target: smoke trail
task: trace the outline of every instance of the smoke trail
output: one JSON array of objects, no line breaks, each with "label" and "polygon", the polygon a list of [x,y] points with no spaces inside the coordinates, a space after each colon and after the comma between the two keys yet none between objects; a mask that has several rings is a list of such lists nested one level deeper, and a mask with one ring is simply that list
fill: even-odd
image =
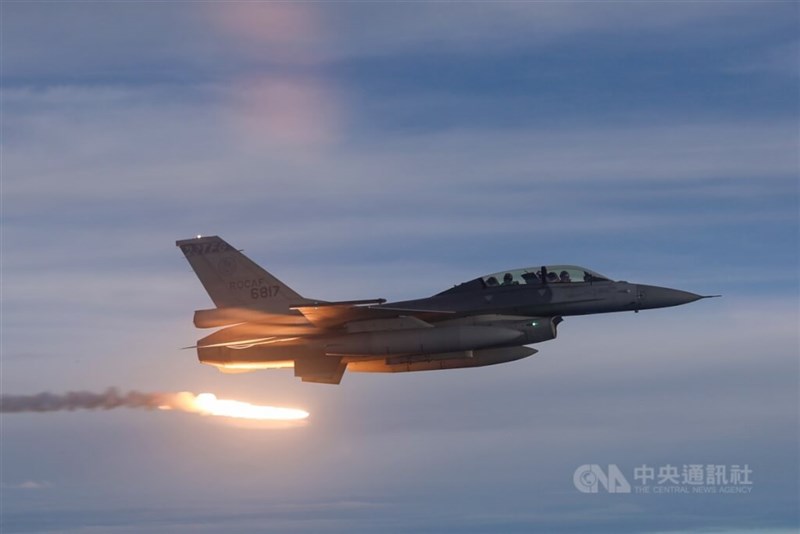
[{"label": "smoke trail", "polygon": [[145,393],[131,390],[123,395],[115,388],[110,388],[102,393],[79,391],[62,394],[42,393],[34,395],[0,395],[0,412],[5,413],[72,411],[77,410],[109,410],[119,408],[152,409],[170,409],[193,413],[233,418],[267,421],[290,421],[303,420],[309,416],[308,412],[298,409],[253,405],[248,403],[226,399],[219,399],[211,393],[194,394],[189,392],[171,392]]},{"label": "smoke trail", "polygon": [[184,393],[147,393],[132,391],[122,394],[115,388],[110,388],[102,393],[96,393],[84,391],[75,391],[62,394],[42,393],[34,395],[0,395],[0,412],[5,413],[64,411],[85,410],[108,410],[125,407],[132,408],[156,409],[162,406],[178,405]]}]

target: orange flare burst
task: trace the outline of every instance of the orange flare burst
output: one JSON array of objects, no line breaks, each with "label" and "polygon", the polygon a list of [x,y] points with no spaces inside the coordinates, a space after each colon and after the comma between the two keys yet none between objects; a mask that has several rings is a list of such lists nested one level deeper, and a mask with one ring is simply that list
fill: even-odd
[{"label": "orange flare burst", "polygon": [[189,394],[182,397],[180,404],[180,408],[206,415],[255,420],[290,421],[302,420],[309,417],[309,413],[300,409],[285,408],[259,405],[228,399],[218,399],[213,393],[202,393],[196,396]]}]

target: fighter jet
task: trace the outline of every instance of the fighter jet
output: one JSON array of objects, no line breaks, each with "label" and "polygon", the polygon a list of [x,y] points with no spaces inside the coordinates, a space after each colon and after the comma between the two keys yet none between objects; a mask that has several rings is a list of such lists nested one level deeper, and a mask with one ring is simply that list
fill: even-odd
[{"label": "fighter jet", "polygon": [[227,372],[244,372],[262,369],[294,368],[294,374],[305,382],[339,384],[346,370],[357,372],[403,372],[478,367],[520,360],[538,351],[527,346],[557,338],[557,326],[568,316],[671,307],[708,297],[669,288],[615,281],[584,267],[572,265],[548,265],[502,271],[470,280],[427,298],[395,302],[378,299],[342,301],[328,301],[305,298],[216,235],[176,241],[216,307],[195,311],[194,323],[197,328],[222,328],[199,340],[195,346],[200,362]]}]

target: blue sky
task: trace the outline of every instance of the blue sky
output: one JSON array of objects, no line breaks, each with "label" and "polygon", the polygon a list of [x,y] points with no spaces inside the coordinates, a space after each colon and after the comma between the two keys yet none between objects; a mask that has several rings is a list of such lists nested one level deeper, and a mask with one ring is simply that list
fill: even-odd
[{"label": "blue sky", "polygon": [[[313,415],[308,426],[284,431],[252,431],[189,414],[116,411],[1,416],[3,532],[505,531],[700,532],[792,531],[798,527],[798,4],[793,2],[443,3],[2,3],[2,390],[14,394],[85,389],[193,390],[259,402],[303,406]],[[199,234],[220,234],[305,296],[326,299],[422,297],[487,272],[545,263],[583,264],[610,277],[725,296],[675,309],[568,319],[531,359],[483,369],[390,376],[349,374],[339,388],[298,383],[287,370],[228,376],[199,364],[193,352],[179,350],[204,335],[191,326],[191,312],[211,305],[173,241]],[[578,465],[616,464],[629,473],[638,465],[748,464],[753,471],[753,492],[745,495],[582,495],[571,482]]]}]

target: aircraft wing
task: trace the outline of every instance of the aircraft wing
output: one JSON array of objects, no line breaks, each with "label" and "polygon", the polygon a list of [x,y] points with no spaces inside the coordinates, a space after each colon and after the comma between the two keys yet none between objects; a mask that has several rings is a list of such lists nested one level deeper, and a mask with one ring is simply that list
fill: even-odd
[{"label": "aircraft wing", "polygon": [[316,328],[311,325],[283,325],[252,323],[244,323],[222,329],[199,340],[196,346],[187,348],[222,347],[243,348],[256,345],[267,345],[285,342],[293,341],[301,337],[316,333]]},{"label": "aircraft wing", "polygon": [[308,321],[320,328],[330,328],[360,321],[391,319],[410,316],[423,316],[432,315],[436,316],[453,314],[455,312],[443,310],[426,310],[395,308],[379,306],[358,306],[346,304],[328,304],[320,306],[301,306],[293,308],[303,314]]}]

